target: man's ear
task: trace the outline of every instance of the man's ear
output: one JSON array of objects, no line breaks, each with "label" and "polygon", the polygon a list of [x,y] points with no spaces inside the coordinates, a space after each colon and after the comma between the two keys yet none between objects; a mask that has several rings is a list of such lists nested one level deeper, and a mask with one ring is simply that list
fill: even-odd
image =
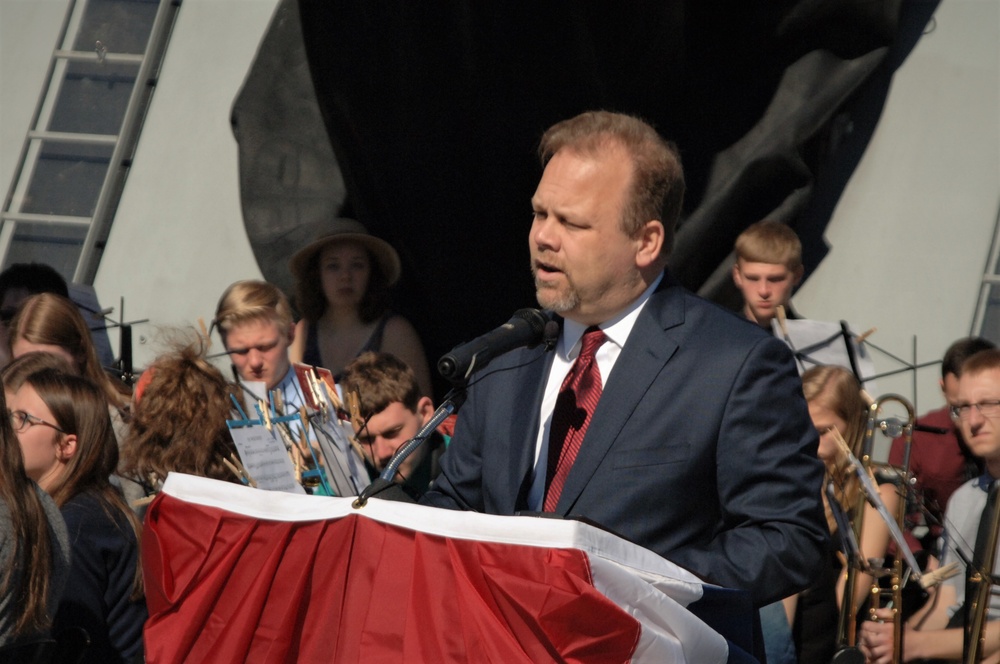
[{"label": "man's ear", "polygon": [[288,345],[290,345],[294,342],[296,334],[296,325],[294,322],[289,325],[288,332]]},{"label": "man's ear", "polygon": [[742,288],[742,276],[740,271],[739,260],[737,259],[733,266],[732,272],[732,276],[734,283],[738,288]]},{"label": "man's ear", "polygon": [[798,286],[800,283],[804,274],[804,267],[800,264],[793,272],[794,277],[793,280],[793,286]]},{"label": "man's ear", "polygon": [[421,417],[421,426],[427,422],[436,410],[430,397],[424,396],[418,402],[417,407],[415,412]]},{"label": "man's ear", "polygon": [[64,434],[61,440],[57,444],[57,457],[60,461],[67,462],[76,455],[78,448],[78,440],[76,434]]},{"label": "man's ear", "polygon": [[660,258],[661,251],[665,240],[665,230],[662,222],[658,220],[650,220],[644,225],[638,238],[638,244],[636,258],[636,263],[639,268],[645,268],[657,262]]}]

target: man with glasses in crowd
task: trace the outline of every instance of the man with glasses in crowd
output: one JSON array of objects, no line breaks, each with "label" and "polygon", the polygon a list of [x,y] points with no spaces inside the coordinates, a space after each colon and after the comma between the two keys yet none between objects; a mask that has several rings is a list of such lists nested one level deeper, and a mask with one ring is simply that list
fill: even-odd
[{"label": "man with glasses in crowd", "polygon": [[[946,530],[941,548],[943,565],[955,560],[962,562],[972,560],[990,487],[1000,476],[1000,350],[990,349],[975,354],[962,364],[956,397],[949,410],[971,452],[984,462],[986,472],[964,484],[952,494],[945,516]],[[966,574],[962,573],[946,579],[925,606],[908,620],[903,636],[903,651],[906,661],[925,659],[955,660],[963,656]],[[882,622],[864,621],[859,634],[859,643],[869,663],[886,664],[893,661],[893,640],[892,609],[878,609],[876,615]],[[1000,597],[992,593],[983,655],[987,657],[1000,651]]]},{"label": "man with glasses in crowd", "polygon": [[[980,337],[964,337],[952,343],[943,356],[939,383],[945,402],[944,407],[925,413],[917,419],[911,438],[908,469],[915,479],[906,524],[906,534],[914,551],[922,550],[939,557],[936,542],[942,531],[941,523],[950,497],[963,483],[982,473],[982,461],[971,453],[961,436],[957,423],[951,418],[950,407],[957,403],[959,379],[964,361],[978,352],[995,348],[993,343]],[[899,437],[892,442],[889,458],[889,464],[899,467],[903,466],[906,455],[905,438]],[[927,532],[914,534],[913,529],[925,525]]]}]

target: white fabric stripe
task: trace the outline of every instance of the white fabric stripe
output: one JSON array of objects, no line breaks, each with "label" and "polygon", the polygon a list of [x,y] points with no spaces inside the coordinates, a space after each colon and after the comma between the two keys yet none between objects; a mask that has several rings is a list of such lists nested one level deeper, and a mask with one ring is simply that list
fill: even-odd
[{"label": "white fabric stripe", "polygon": [[700,664],[725,664],[728,658],[728,644],[725,638],[716,632],[674,599],[654,585],[646,583],[630,569],[596,556],[589,557],[595,588],[638,621],[641,626],[640,639],[631,661],[635,664],[662,664],[670,662]]},{"label": "white fabric stripe", "polygon": [[648,550],[586,524],[575,521],[543,518],[500,516],[449,510],[399,502],[370,499],[365,507],[355,510],[352,506],[353,499],[302,495],[265,491],[221,481],[171,472],[163,486],[162,492],[178,499],[259,519],[298,522],[340,518],[352,514],[358,514],[377,521],[416,531],[452,538],[552,548],[572,548],[618,564],[681,606],[685,606],[703,597],[702,583],[694,575]]}]

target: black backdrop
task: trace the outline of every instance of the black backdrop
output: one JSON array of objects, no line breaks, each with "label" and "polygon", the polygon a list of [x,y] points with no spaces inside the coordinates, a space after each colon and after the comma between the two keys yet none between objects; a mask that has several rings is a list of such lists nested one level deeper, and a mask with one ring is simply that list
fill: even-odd
[{"label": "black backdrop", "polygon": [[603,108],[641,115],[679,145],[685,165],[689,192],[670,267],[686,287],[734,308],[739,298],[729,280],[733,239],[748,224],[767,216],[789,223],[804,240],[807,277],[826,251],[822,231],[875,126],[894,70],[927,26],[937,1],[866,0],[733,1],[635,0],[620,2],[379,1],[283,0],[232,114],[240,149],[246,225],[265,277],[288,288],[287,257],[336,213],[357,218],[400,250],[405,273],[396,293],[395,308],[417,325],[432,365],[450,347],[505,322],[514,309],[535,304],[528,265],[529,200],[541,172],[534,149],[546,126],[587,109]]}]

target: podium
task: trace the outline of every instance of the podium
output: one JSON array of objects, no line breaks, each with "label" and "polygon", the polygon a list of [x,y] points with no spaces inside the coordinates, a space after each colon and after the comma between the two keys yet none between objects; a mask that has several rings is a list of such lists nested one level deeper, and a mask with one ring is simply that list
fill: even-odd
[{"label": "podium", "polygon": [[372,499],[363,508],[353,509],[352,500],[270,492],[182,474],[171,474],[147,512],[143,540],[143,562],[149,618],[144,629],[146,660],[149,664],[277,662],[495,662],[499,664],[551,662],[753,662],[730,633],[725,636],[702,619],[706,612],[724,611],[738,634],[751,630],[746,595],[704,584],[693,575],[649,551],[592,526],[570,520],[485,515]]}]

